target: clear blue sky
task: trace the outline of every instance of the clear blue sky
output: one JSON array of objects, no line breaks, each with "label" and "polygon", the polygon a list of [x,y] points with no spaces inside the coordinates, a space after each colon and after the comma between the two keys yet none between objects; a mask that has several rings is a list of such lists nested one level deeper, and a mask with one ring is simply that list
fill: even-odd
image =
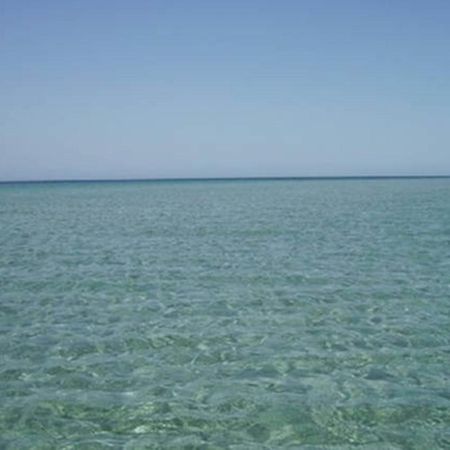
[{"label": "clear blue sky", "polygon": [[63,0],[1,0],[0,5],[0,180],[29,179],[332,175],[450,174],[450,1],[446,0],[226,0]]}]

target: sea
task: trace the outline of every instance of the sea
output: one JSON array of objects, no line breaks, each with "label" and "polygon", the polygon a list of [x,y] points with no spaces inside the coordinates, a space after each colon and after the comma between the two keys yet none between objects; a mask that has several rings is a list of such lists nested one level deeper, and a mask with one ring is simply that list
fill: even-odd
[{"label": "sea", "polygon": [[450,178],[373,178],[369,179],[265,179],[13,183],[0,184],[0,449],[367,449],[450,449]]}]

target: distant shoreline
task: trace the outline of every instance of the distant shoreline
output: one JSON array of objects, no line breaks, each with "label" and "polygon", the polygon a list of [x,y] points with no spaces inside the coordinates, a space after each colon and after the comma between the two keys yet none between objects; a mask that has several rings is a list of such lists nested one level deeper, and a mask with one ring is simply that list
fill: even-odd
[{"label": "distant shoreline", "polygon": [[69,183],[125,183],[148,182],[212,182],[217,181],[221,182],[226,181],[299,181],[343,180],[380,180],[436,179],[449,179],[450,175],[384,175],[364,176],[356,175],[354,176],[283,176],[239,177],[206,177],[202,178],[198,177],[182,178],[151,178],[97,179],[66,179],[44,180],[10,180],[0,181],[0,185],[11,184],[36,184]]}]

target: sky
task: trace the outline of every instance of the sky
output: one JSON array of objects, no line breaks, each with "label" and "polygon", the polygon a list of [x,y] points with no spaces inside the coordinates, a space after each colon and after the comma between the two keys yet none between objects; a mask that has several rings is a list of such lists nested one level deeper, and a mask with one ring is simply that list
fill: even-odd
[{"label": "sky", "polygon": [[0,181],[16,180],[295,176],[450,175],[450,1],[444,0],[124,0],[0,0]]}]

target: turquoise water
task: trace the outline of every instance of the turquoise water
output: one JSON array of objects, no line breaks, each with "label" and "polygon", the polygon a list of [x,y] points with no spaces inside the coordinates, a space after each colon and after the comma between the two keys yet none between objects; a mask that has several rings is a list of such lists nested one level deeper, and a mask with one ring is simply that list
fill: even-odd
[{"label": "turquoise water", "polygon": [[148,449],[159,448],[222,449],[450,449],[450,179],[413,180],[231,181],[71,183],[0,185],[0,449]]}]

